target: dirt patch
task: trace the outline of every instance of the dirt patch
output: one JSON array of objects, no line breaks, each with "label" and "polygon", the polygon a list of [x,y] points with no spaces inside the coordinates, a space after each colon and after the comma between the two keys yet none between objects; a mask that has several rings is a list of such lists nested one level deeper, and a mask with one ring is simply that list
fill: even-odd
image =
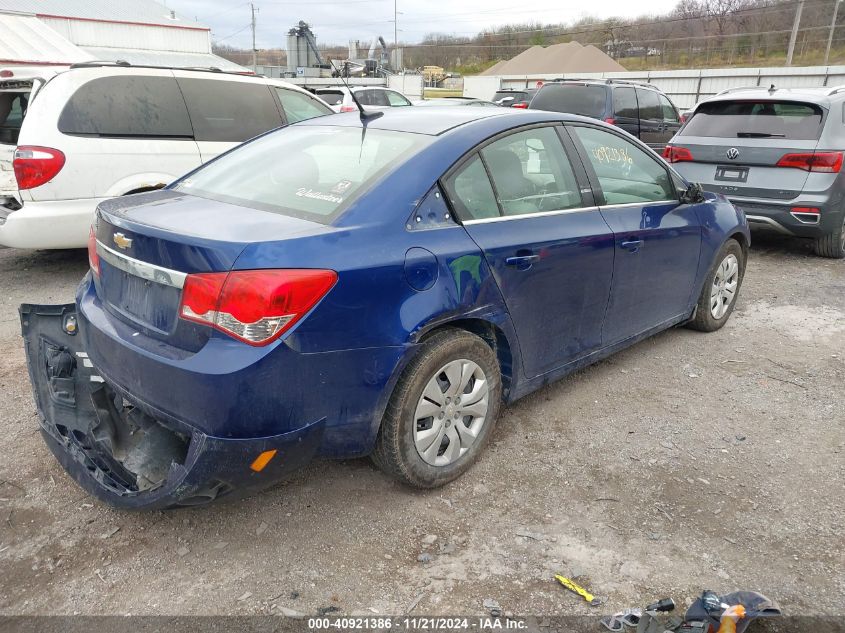
[{"label": "dirt patch", "polygon": [[0,251],[0,348],[3,354],[0,453],[0,612],[7,614],[154,614],[277,613],[282,608],[308,613],[333,605],[344,613],[402,613],[416,600],[415,613],[485,613],[481,602],[490,598],[517,614],[587,614],[591,609],[552,580],[555,572],[577,577],[616,610],[671,595],[680,603],[704,590],[756,589],[776,599],[791,614],[843,614],[845,566],[842,551],[842,484],[845,473],[845,364],[845,263],[811,257],[805,242],[757,234],[737,311],[727,327],[711,335],[675,328],[542,390],[504,410],[487,453],[464,477],[439,491],[415,492],[387,480],[365,460],[315,463],[278,487],[247,500],[179,511],[138,514],[118,512],[90,499],[60,468],[37,433],[15,309],[21,301],[69,302],[86,265],[85,252],[35,253]]}]

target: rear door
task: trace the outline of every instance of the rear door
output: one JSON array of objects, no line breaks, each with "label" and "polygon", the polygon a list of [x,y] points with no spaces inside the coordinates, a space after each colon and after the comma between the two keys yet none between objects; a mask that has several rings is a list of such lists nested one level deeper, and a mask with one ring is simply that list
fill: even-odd
[{"label": "rear door", "polygon": [[228,149],[253,137],[284,125],[283,119],[269,85],[257,79],[237,80],[232,78],[211,76],[176,76],[185,99],[203,164]]},{"label": "rear door", "polygon": [[815,151],[824,123],[824,110],[816,104],[775,100],[722,100],[702,104],[673,142],[673,146],[686,148],[692,156],[675,166],[688,180],[701,183],[705,189],[729,196],[791,200],[801,193],[810,172],[801,169],[776,166],[786,154]]},{"label": "rear door", "polygon": [[613,87],[613,123],[618,127],[638,138],[640,137],[639,117],[636,93],[634,87]]},{"label": "rear door", "polygon": [[568,128],[581,149],[581,153],[596,190],[601,191],[600,210],[613,231],[616,245],[612,292],[604,324],[603,339],[606,344],[613,344],[635,336],[684,314],[688,309],[698,267],[701,242],[701,229],[695,205],[680,204],[670,173],[663,162],[658,157],[611,130],[589,126],[573,125]]},{"label": "rear door", "polygon": [[555,126],[542,126],[512,132],[486,145],[462,164],[445,179],[445,187],[453,206],[468,233],[483,252],[502,293],[516,330],[522,354],[523,367],[527,377],[537,376],[585,355],[601,346],[601,328],[610,290],[613,262],[613,238],[611,230],[595,206],[580,163],[569,159]]}]

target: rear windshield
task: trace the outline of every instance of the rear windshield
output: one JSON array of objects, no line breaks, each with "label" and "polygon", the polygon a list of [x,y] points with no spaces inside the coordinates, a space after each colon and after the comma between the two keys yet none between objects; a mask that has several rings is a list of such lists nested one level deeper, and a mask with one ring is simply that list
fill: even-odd
[{"label": "rear windshield", "polygon": [[521,102],[527,100],[528,94],[524,92],[512,91],[497,91],[492,100],[493,102],[498,103],[505,99],[516,102]]},{"label": "rear windshield", "polygon": [[339,91],[325,90],[319,90],[315,93],[322,98],[328,105],[341,105],[343,101],[344,96],[343,92]]},{"label": "rear windshield", "polygon": [[7,144],[16,144],[29,101],[30,91],[17,91],[5,92],[0,92],[0,143]]},{"label": "rear windshield", "polygon": [[686,136],[733,138],[776,138],[792,140],[817,140],[821,134],[823,113],[818,105],[798,102],[754,101],[722,101],[702,104],[679,134]]},{"label": "rear windshield", "polygon": [[247,143],[214,161],[177,183],[174,189],[191,195],[325,223],[332,220],[379,178],[431,142],[430,136],[371,129],[363,133],[359,127],[292,126]]},{"label": "rear windshield", "polygon": [[605,111],[607,90],[606,86],[577,84],[546,84],[539,91],[532,101],[530,108],[535,109],[575,114],[596,118],[603,118]]}]

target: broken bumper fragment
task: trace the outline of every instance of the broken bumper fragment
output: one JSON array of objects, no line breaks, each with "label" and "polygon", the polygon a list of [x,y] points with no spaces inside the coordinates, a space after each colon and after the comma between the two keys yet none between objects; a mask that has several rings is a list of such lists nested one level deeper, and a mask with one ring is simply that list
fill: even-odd
[{"label": "broken bumper fragment", "polygon": [[83,349],[75,305],[24,305],[19,308],[29,372],[38,411],[41,430],[47,444],[65,469],[88,492],[119,508],[156,509],[182,505],[193,505],[266,487],[276,482],[287,473],[303,466],[313,458],[321,442],[325,419],[284,434],[250,439],[235,439],[210,436],[186,424],[159,421],[133,404],[131,394],[120,392],[103,380]]}]

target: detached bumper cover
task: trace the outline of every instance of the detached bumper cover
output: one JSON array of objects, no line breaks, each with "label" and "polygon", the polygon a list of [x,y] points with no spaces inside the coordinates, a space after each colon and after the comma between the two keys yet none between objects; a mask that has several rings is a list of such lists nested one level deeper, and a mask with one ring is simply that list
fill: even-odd
[{"label": "detached bumper cover", "polygon": [[[288,433],[261,438],[231,439],[210,436],[187,425],[166,424],[154,419],[132,404],[131,395],[119,393],[102,380],[82,347],[75,305],[25,305],[19,307],[30,378],[38,411],[41,430],[47,444],[65,469],[88,492],[117,507],[132,509],[154,509],[207,502],[219,497],[267,487],[289,472],[301,467],[313,458],[322,441],[325,418]],[[263,470],[256,472],[249,467],[259,454],[272,450],[277,452]]]}]

